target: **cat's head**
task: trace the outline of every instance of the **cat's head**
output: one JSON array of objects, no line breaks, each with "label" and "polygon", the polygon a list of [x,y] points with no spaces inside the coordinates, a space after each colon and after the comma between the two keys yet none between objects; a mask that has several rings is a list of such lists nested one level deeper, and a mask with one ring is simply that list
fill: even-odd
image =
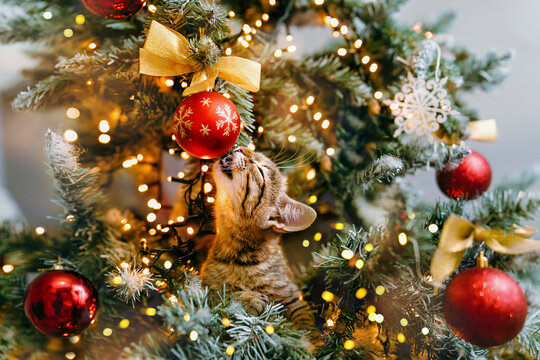
[{"label": "cat's head", "polygon": [[217,199],[216,208],[218,212],[218,217],[226,217],[239,226],[267,229],[272,227],[276,232],[291,232],[304,230],[312,224],[316,217],[316,212],[310,207],[292,199],[286,194],[286,178],[280,173],[279,169],[272,161],[262,154],[245,148],[240,148],[230,155],[214,163],[213,171],[217,189]]}]

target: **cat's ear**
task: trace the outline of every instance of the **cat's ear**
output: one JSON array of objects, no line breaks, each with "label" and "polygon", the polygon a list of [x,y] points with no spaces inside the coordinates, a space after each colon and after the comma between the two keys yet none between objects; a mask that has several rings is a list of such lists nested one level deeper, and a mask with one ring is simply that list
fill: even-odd
[{"label": "cat's ear", "polygon": [[274,213],[267,221],[267,227],[272,226],[275,231],[284,233],[289,232],[294,232],[304,230],[310,226],[315,220],[317,215],[315,210],[308,206],[290,198],[286,195],[283,195],[280,199],[279,203]]}]

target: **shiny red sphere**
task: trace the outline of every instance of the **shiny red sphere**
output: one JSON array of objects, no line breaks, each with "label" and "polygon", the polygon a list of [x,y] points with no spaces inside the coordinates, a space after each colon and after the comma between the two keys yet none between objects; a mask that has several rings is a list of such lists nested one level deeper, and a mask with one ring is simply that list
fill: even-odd
[{"label": "shiny red sphere", "polygon": [[472,153],[465,157],[459,165],[455,167],[449,167],[437,172],[436,177],[439,188],[449,197],[453,199],[466,199],[470,200],[478,197],[488,189],[490,185],[492,177],[492,173],[491,168],[488,162],[483,156],[478,153],[473,151]]},{"label": "shiny red sphere", "polygon": [[203,159],[209,159],[221,156],[228,152],[235,145],[241,129],[241,121],[237,110],[232,102],[224,96],[218,93],[205,91],[194,94],[184,99],[176,110],[173,119],[173,131],[176,139],[180,147],[192,156]]},{"label": "shiny red sphere", "polygon": [[145,4],[146,0],[81,0],[86,9],[96,15],[104,18],[121,19],[128,18],[137,13]]},{"label": "shiny red sphere", "polygon": [[98,298],[97,291],[89,280],[80,274],[73,271],[55,270],[40,274],[28,285],[24,302],[25,314],[36,329],[50,336],[72,336],[81,332],[89,326],[95,319],[98,307]]},{"label": "shiny red sphere", "polygon": [[461,272],[452,279],[445,290],[443,301],[444,316],[448,325],[457,336],[472,344],[483,347],[497,346],[505,343],[516,337],[523,327],[526,319],[527,311],[527,305],[526,298],[518,284],[509,276],[501,270],[490,268],[483,268],[475,267]]}]

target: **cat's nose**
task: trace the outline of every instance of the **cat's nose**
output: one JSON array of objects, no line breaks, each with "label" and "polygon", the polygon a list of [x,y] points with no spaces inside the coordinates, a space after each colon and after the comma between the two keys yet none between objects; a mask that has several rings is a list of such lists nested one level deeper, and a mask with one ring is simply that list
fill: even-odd
[{"label": "cat's nose", "polygon": [[232,155],[230,155],[226,157],[221,159],[220,162],[223,168],[227,168],[231,166],[233,159],[232,160]]}]

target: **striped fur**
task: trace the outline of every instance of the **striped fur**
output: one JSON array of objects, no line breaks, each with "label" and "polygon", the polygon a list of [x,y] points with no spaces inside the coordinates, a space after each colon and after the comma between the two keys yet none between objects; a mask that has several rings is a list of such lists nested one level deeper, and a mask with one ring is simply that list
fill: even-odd
[{"label": "striped fur", "polygon": [[313,209],[286,196],[286,185],[285,178],[273,162],[260,153],[253,152],[245,148],[241,148],[230,156],[215,163],[213,170],[217,190],[216,201],[216,217],[217,233],[215,242],[202,268],[203,284],[214,290],[221,290],[224,284],[235,292],[235,297],[241,301],[249,311],[256,313],[262,311],[267,302],[271,301],[283,304],[287,309],[287,315],[296,328],[314,330],[314,321],[310,308],[301,298],[301,294],[293,279],[292,273],[285,259],[280,243],[280,233],[304,230],[315,220],[316,214]]}]

